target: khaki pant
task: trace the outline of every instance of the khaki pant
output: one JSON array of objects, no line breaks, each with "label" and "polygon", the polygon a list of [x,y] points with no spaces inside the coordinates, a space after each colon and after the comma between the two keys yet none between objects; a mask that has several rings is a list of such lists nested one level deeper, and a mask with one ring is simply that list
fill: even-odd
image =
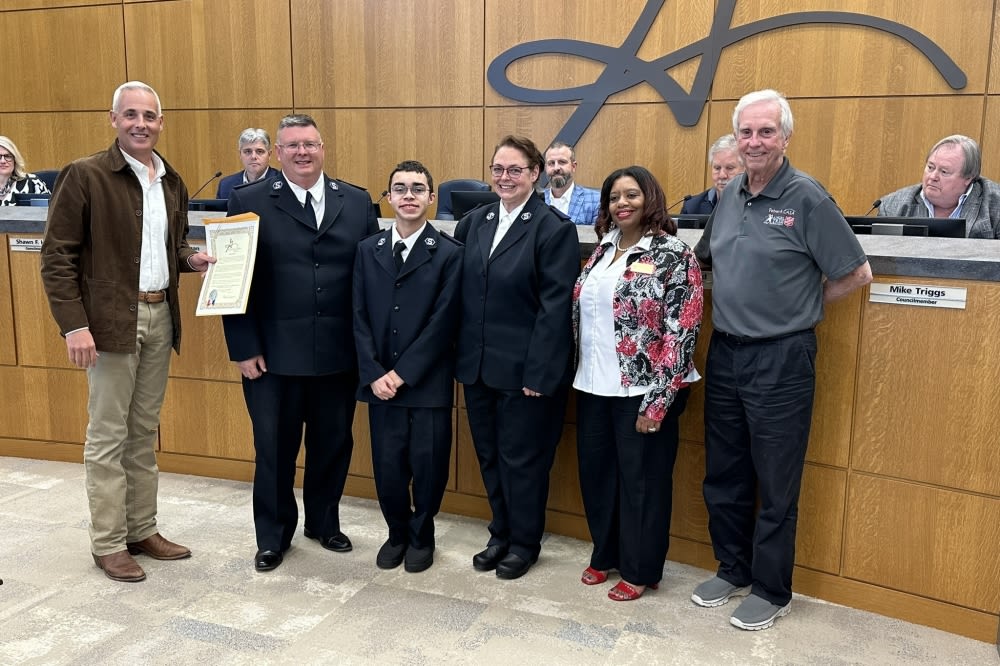
[{"label": "khaki pant", "polygon": [[129,354],[100,352],[95,366],[87,371],[89,387],[89,420],[84,451],[86,482],[91,518],[92,553],[101,556],[124,550],[127,543],[139,541],[156,533],[158,470],[155,455],[160,410],[165,393],[172,345],[173,326],[168,302],[148,304],[139,302],[135,353]]}]

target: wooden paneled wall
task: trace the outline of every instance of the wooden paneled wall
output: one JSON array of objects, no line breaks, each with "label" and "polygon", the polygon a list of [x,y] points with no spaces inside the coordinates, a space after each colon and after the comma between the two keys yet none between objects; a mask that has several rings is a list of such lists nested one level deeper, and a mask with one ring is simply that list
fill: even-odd
[{"label": "wooden paneled wall", "polygon": [[[627,38],[648,0],[626,0],[580,3],[575,0],[524,0],[513,7],[502,0],[84,0],[7,0],[0,9],[0,28],[18,65],[0,70],[0,132],[15,139],[33,169],[56,168],[74,158],[104,148],[113,138],[106,114],[113,88],[126,79],[144,79],[160,92],[166,125],[159,146],[193,190],[219,169],[228,174],[239,169],[235,138],[247,125],[273,130],[281,116],[293,110],[315,114],[327,144],[328,172],[380,194],[392,165],[407,157],[425,161],[438,181],[459,177],[483,177],[496,139],[508,132],[525,133],[544,148],[577,107],[575,101],[553,106],[533,106],[498,95],[486,80],[486,66],[508,48],[527,41],[563,38],[617,47]],[[1000,38],[993,1],[957,0],[947,3],[897,3],[869,0],[739,0],[731,25],[738,26],[771,17],[816,10],[860,13],[898,22],[923,34],[951,57],[968,78],[966,88],[953,91],[925,57],[903,39],[878,30],[847,25],[801,25],[761,34],[723,49],[699,123],[682,128],[654,89],[644,83],[611,96],[578,144],[579,181],[597,187],[612,169],[632,162],[648,166],[658,175],[671,201],[706,188],[710,178],[704,154],[714,139],[730,130],[734,101],[750,90],[773,86],[789,95],[797,123],[788,152],[794,164],[822,180],[847,213],[861,214],[880,196],[919,179],[926,151],[938,138],[959,131],[982,141],[985,175],[1000,180]],[[712,0],[665,0],[636,55],[648,62],[707,37],[717,6]],[[543,55],[517,61],[506,71],[511,82],[533,89],[559,89],[589,85],[605,70],[602,63],[569,55]],[[666,72],[686,91],[691,89],[702,61],[697,55]]]}]

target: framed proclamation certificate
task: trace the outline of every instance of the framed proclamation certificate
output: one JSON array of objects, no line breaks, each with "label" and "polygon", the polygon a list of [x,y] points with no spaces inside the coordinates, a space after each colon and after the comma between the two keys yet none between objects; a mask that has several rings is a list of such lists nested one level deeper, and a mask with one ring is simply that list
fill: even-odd
[{"label": "framed proclamation certificate", "polygon": [[216,263],[210,264],[202,284],[196,311],[196,316],[239,314],[245,313],[254,269],[259,229],[259,217],[251,212],[231,217],[205,219],[206,252],[217,259]]}]

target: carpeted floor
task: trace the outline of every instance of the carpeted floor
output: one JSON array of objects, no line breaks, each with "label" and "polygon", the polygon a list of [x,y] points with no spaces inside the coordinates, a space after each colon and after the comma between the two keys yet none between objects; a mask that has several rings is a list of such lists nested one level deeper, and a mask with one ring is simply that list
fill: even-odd
[{"label": "carpeted floor", "polygon": [[253,542],[250,484],[174,474],[161,474],[159,523],[162,534],[193,549],[192,559],[166,563],[138,556],[149,578],[138,584],[112,583],[95,567],[89,553],[88,520],[82,465],[0,457],[0,664],[449,664],[830,664],[999,664],[996,646],[800,596],[793,600],[791,614],[763,632],[742,632],[727,623],[734,604],[705,610],[690,603],[690,591],[710,572],[667,561],[661,588],[634,602],[614,603],[605,596],[611,583],[588,588],[577,581],[589,558],[590,544],[561,536],[547,535],[539,563],[522,579],[507,582],[471,569],[471,556],[483,546],[488,535],[482,521],[447,515],[439,516],[436,563],[421,574],[377,570],[373,559],[386,534],[376,502],[345,497],[342,507],[343,526],[356,548],[349,554],[330,553],[299,534],[280,569],[266,574],[252,570]]}]

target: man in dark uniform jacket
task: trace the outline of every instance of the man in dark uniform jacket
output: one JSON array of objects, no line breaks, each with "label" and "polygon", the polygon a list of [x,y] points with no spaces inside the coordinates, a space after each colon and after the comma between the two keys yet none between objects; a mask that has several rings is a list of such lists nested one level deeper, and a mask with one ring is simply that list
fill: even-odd
[{"label": "man in dark uniform jacket", "polygon": [[462,245],[427,222],[428,209],[434,200],[433,177],[419,161],[402,161],[390,175],[388,194],[396,219],[392,227],[361,242],[354,267],[354,330],[360,373],[358,399],[368,403],[374,473],[380,506],[390,532],[376,559],[377,567],[390,570],[405,561],[405,571],[420,572],[432,566],[435,544],[433,519],[440,507],[449,474],[452,427],[454,344],[457,324],[462,258]]},{"label": "man in dark uniform jacket", "polygon": [[307,115],[289,115],[278,124],[277,145],[282,176],[236,188],[229,198],[229,215],[253,211],[261,219],[255,271],[246,314],[223,317],[229,356],[240,368],[247,407],[252,421],[256,456],[253,500],[257,545],[255,569],[266,572],[280,565],[296,528],[298,515],[294,492],[295,464],[304,428],[307,454],[303,488],[305,536],[336,552],[350,551],[352,542],[340,531],[339,507],[353,448],[352,429],[358,373],[352,333],[351,284],[354,257],[359,240],[379,230],[371,200],[364,191],[323,174],[324,147],[314,120]]}]

